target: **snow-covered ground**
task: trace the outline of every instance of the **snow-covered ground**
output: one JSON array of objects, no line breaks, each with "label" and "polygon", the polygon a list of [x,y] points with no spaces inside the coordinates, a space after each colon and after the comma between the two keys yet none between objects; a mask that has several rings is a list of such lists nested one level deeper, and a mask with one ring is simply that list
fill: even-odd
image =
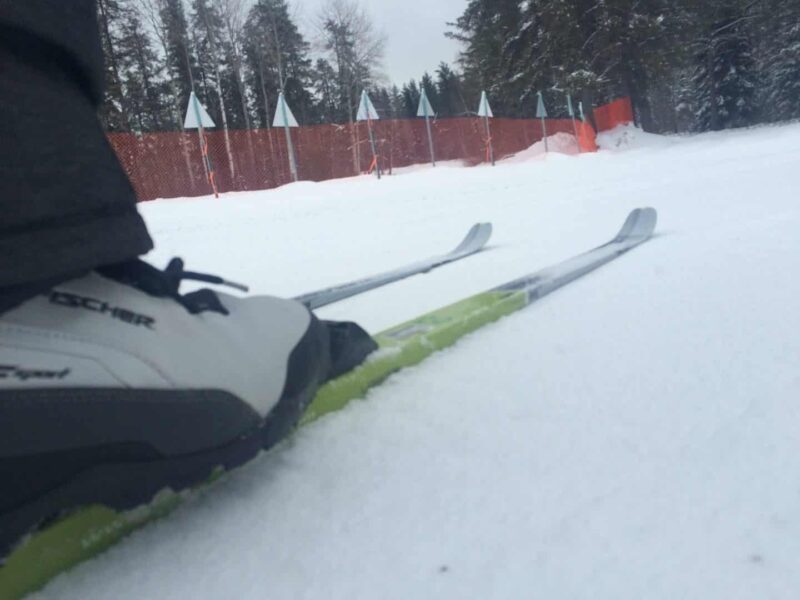
[{"label": "snow-covered ground", "polygon": [[255,292],[294,295],[450,249],[473,222],[491,220],[496,228],[490,250],[456,264],[323,310],[322,317],[355,319],[374,331],[557,261],[608,240],[634,206],[653,205],[660,213],[658,235],[646,245],[524,311],[481,330],[415,368],[402,372],[361,401],[300,431],[292,440],[235,473],[161,522],[145,528],[108,553],[60,578],[35,597],[42,599],[361,599],[476,598],[709,599],[798,598],[800,585],[800,124],[682,138],[661,138],[628,128],[603,137],[600,154],[515,161],[493,167],[418,169],[379,181],[366,177],[206,199],[159,201],[141,207],[159,245],[150,258],[161,266],[173,255],[182,255],[190,268],[249,282]]}]

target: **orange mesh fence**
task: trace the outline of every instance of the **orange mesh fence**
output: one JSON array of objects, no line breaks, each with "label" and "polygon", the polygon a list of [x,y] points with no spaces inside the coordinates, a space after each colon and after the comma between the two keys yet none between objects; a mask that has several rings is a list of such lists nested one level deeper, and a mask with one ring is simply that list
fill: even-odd
[{"label": "orange mesh fence", "polygon": [[[192,131],[143,134],[123,133],[108,134],[109,139],[131,181],[140,201],[162,198],[209,195],[212,191],[203,163],[198,133]],[[215,180],[220,193],[274,188],[292,181],[284,129],[206,131],[208,154],[215,172]],[[291,129],[297,159],[298,173],[301,180],[319,181],[352,176],[369,171],[373,159],[366,122],[351,125],[318,125]],[[381,169],[385,172],[430,160],[424,119],[375,121],[373,125]],[[482,119],[466,117],[432,121],[432,131],[437,161],[462,160],[470,165],[486,161],[485,129]],[[495,158],[500,159],[525,149],[543,138],[541,121],[537,119],[511,119],[493,118],[490,125]],[[573,121],[567,119],[547,120],[547,135],[561,132],[574,135]],[[583,151],[595,151],[593,131],[589,132],[578,122],[580,144]],[[617,109],[607,112],[617,116]]]},{"label": "orange mesh fence", "polygon": [[631,123],[634,121],[633,109],[630,99],[626,97],[614,101],[598,108],[594,109],[594,115],[597,126],[600,132],[611,130],[620,125]]},{"label": "orange mesh fence", "polygon": [[579,144],[581,152],[595,152],[599,149],[596,140],[596,133],[589,122],[578,122],[577,127]]}]

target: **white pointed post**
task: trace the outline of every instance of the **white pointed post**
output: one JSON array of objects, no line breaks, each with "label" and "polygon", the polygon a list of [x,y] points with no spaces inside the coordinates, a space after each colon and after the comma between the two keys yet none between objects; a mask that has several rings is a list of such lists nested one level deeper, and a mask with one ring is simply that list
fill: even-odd
[{"label": "white pointed post", "polygon": [[493,113],[489,103],[486,91],[482,91],[480,103],[478,111],[478,116],[483,118],[484,120],[486,136],[485,145],[486,143],[487,161],[491,162],[492,166],[495,166],[495,162],[490,128],[489,119],[493,117]]},{"label": "white pointed post", "polygon": [[427,133],[429,144],[429,148],[432,166],[436,167],[435,153],[430,122],[430,117],[435,114],[426,94],[424,87],[423,86],[418,109],[417,116],[425,118]]},{"label": "white pointed post", "polygon": [[542,92],[538,92],[538,99],[536,117],[541,119],[543,131],[543,136],[545,147],[545,153],[549,152],[548,144],[546,124],[546,119],[548,115],[544,102]]},{"label": "white pointed post", "polygon": [[372,120],[379,120],[379,116],[366,90],[363,90],[357,116],[357,121],[366,121],[368,126],[368,132],[373,158],[373,163],[377,177],[380,181],[381,177],[381,172],[375,139],[372,127]]},{"label": "white pointed post", "polygon": [[582,152],[580,142],[580,140],[577,128],[576,118],[571,96],[568,92],[567,97],[567,105],[568,113],[572,121],[575,138],[578,149],[579,154]]},{"label": "white pointed post", "polygon": [[184,122],[184,129],[197,129],[198,133],[203,165],[208,179],[216,199],[219,197],[218,191],[215,179],[215,174],[212,163],[208,154],[208,145],[205,133],[205,128],[211,128],[216,127],[214,122],[209,115],[198,99],[193,89],[191,92]]},{"label": "white pointed post", "polygon": [[297,182],[299,178],[296,158],[290,128],[299,126],[297,121],[286,101],[283,92],[280,91],[273,124],[273,127],[283,127],[285,132],[290,166],[290,170],[293,181]]}]

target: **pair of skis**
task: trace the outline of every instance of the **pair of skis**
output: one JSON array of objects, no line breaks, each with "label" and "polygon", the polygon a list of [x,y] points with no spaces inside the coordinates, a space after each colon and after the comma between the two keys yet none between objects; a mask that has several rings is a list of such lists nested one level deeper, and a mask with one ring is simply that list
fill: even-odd
[{"label": "pair of skis", "polygon": [[[434,311],[378,334],[375,338],[381,348],[390,351],[376,352],[357,368],[322,386],[303,416],[301,425],[341,408],[379,384],[394,372],[418,363],[434,352],[453,344],[462,336],[527,306],[565,285],[611,261],[648,240],[655,229],[657,218],[654,208],[642,208],[631,212],[619,233],[608,243],[558,264]],[[44,585],[55,576],[100,553],[131,532],[168,513],[184,500],[188,494],[165,489],[150,503],[130,511],[118,512],[103,506],[84,507],[53,521],[24,540],[0,565],[0,600],[16,600]],[[478,225],[457,249],[450,253],[375,277],[299,297],[310,306],[319,307],[473,254],[483,248],[488,240],[487,225]]]}]

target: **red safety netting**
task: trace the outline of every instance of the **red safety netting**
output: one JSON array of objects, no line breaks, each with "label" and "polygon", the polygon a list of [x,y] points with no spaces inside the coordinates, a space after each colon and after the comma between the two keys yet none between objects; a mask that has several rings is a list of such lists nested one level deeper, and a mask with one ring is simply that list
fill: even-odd
[{"label": "red safety netting", "polygon": [[595,121],[600,132],[611,130],[620,125],[628,124],[634,122],[633,110],[630,98],[625,97],[595,109],[594,112]]},{"label": "red safety netting", "polygon": [[[108,134],[109,139],[131,181],[140,201],[162,198],[206,195],[212,193],[202,158],[198,133],[193,131],[143,134],[123,133]],[[216,182],[220,192],[255,190],[273,188],[292,181],[284,129],[254,130],[207,131],[208,151],[215,173]],[[318,181],[351,176],[367,172],[373,163],[366,122],[352,125],[319,125],[291,129],[300,180]],[[385,173],[401,167],[428,162],[430,158],[424,119],[377,121],[373,123],[380,166]],[[486,134],[483,121],[477,118],[452,118],[433,121],[432,128],[437,161],[462,160],[470,165],[486,161]],[[525,149],[543,138],[542,123],[537,119],[495,119],[490,120],[491,138],[495,157],[499,159]],[[576,128],[582,151],[595,151],[594,132],[584,124],[567,119],[549,119],[546,124],[548,136],[561,131],[574,135]],[[601,130],[624,114],[625,101],[618,101],[595,111]]]}]

